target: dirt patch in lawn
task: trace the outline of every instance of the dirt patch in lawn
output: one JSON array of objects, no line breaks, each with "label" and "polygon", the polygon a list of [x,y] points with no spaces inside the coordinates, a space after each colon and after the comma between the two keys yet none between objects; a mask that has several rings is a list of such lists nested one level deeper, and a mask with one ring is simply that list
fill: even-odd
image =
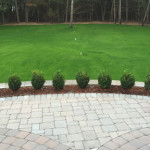
[{"label": "dirt patch in lawn", "polygon": [[108,89],[102,89],[97,85],[90,85],[86,88],[85,89],[81,89],[76,85],[66,85],[63,90],[59,91],[56,91],[54,87],[50,86],[46,86],[44,87],[40,90],[35,90],[31,87],[23,87],[16,91],[15,92],[9,89],[1,89],[0,92],[0,97],[7,97],[16,96],[33,95],[51,94],[57,94],[74,93],[110,93],[123,94],[140,95],[150,96],[150,91],[149,91],[142,87],[133,87],[133,88],[129,90],[125,90],[120,86],[112,86]]}]

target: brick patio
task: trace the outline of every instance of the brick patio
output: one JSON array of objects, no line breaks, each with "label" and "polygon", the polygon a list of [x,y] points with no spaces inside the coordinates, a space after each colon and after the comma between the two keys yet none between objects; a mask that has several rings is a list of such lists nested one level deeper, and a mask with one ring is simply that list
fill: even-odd
[{"label": "brick patio", "polygon": [[[142,96],[131,95],[113,94],[102,94],[88,93],[86,94],[66,94],[40,95],[22,96],[16,97],[0,98],[0,128],[18,130],[35,134],[36,135],[41,135],[45,137],[61,143],[66,146],[76,150],[102,149],[126,149],[128,150],[130,146],[135,146],[135,149],[143,149],[148,147],[150,143],[144,143],[138,146],[137,141],[142,137],[148,140],[150,133],[144,134],[142,129],[148,129],[150,132],[150,97]],[[141,137],[134,137],[134,141],[129,139],[125,139],[121,136],[131,133],[134,133],[134,131],[143,133]],[[121,137],[126,140],[126,144],[124,142],[119,145],[120,141],[114,144],[113,140],[117,140]]]}]

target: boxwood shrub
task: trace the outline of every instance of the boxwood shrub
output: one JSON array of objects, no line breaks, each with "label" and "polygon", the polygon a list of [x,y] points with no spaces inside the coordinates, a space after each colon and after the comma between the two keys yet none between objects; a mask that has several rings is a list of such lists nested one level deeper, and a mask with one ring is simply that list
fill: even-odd
[{"label": "boxwood shrub", "polygon": [[112,80],[110,74],[108,74],[108,73],[103,71],[103,72],[100,73],[98,77],[98,82],[99,86],[103,89],[107,89],[110,88]]},{"label": "boxwood shrub", "polygon": [[144,83],[145,83],[145,87],[144,85],[145,89],[150,90],[150,75],[149,73],[146,77],[146,79]]},{"label": "boxwood shrub", "polygon": [[20,77],[16,74],[14,74],[10,76],[8,80],[8,85],[11,90],[16,91],[21,87],[21,81]]},{"label": "boxwood shrub", "polygon": [[87,87],[90,80],[90,79],[88,75],[86,72],[78,72],[76,76],[76,81],[79,87],[83,89]]},{"label": "boxwood shrub", "polygon": [[133,76],[131,73],[125,72],[124,73],[120,80],[121,82],[121,86],[125,89],[127,90],[132,88],[134,86],[135,82],[134,74]]},{"label": "boxwood shrub", "polygon": [[34,70],[32,73],[32,77],[31,81],[32,85],[35,90],[40,90],[44,85],[45,81],[43,73],[38,70]]},{"label": "boxwood shrub", "polygon": [[63,89],[65,84],[64,75],[60,72],[56,72],[54,76],[53,77],[53,81],[52,79],[53,86],[54,86],[56,90],[62,90]]}]

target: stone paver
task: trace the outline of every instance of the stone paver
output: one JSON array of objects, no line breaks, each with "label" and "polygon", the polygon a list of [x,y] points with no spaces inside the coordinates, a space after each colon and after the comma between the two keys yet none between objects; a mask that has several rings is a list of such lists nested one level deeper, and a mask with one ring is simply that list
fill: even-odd
[{"label": "stone paver", "polygon": [[[77,94],[71,93],[69,94],[36,95],[22,96],[17,97],[0,98],[0,129],[0,133],[0,137],[1,147],[6,147],[12,149],[16,146],[24,145],[24,148],[41,149],[42,145],[44,150],[46,145],[50,149],[58,149],[58,144],[59,142],[66,146],[61,149],[65,149],[67,146],[73,149],[81,150],[98,149],[101,147],[104,149],[117,149],[122,146],[122,149],[140,149],[138,148],[145,149],[149,146],[150,142],[146,144],[142,141],[146,141],[150,134],[150,130],[148,131],[150,127],[150,97],[133,95],[113,94],[86,93]],[[10,147],[10,141],[15,143],[14,147]],[[22,142],[17,142],[20,141],[12,138],[12,137],[18,138]],[[47,141],[47,138],[53,139],[51,141]],[[9,130],[5,128],[13,129],[14,130]],[[9,137],[11,139],[6,139]],[[120,136],[124,135],[124,137]]]}]

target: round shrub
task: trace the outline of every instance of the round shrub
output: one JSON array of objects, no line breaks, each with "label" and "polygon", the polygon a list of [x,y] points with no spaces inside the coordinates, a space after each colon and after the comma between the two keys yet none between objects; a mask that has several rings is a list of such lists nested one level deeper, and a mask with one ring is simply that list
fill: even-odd
[{"label": "round shrub", "polygon": [[146,77],[146,79],[144,83],[145,83],[145,87],[144,85],[145,89],[150,90],[150,75],[149,73]]},{"label": "round shrub", "polygon": [[77,72],[76,79],[77,83],[79,87],[83,89],[87,87],[90,79],[87,73],[85,72],[79,72],[78,74]]},{"label": "round shrub", "polygon": [[103,89],[107,89],[110,88],[112,80],[110,75],[108,73],[104,72],[103,72],[99,74],[98,78],[98,82],[99,86]]},{"label": "round shrub", "polygon": [[128,90],[126,89],[130,89],[134,86],[135,82],[134,75],[130,74],[131,73],[124,72],[124,73],[120,80],[121,81],[121,85],[124,89]]},{"label": "round shrub", "polygon": [[32,72],[32,77],[31,82],[34,89],[37,90],[41,89],[44,85],[45,81],[43,73],[38,70],[36,70]]},{"label": "round shrub", "polygon": [[15,74],[14,74],[10,76],[8,80],[8,84],[10,89],[14,91],[17,91],[21,86],[21,79]]},{"label": "round shrub", "polygon": [[64,88],[65,82],[63,74],[60,72],[59,72],[55,73],[55,75],[53,76],[53,80],[52,83],[53,81],[53,86],[54,86],[56,90],[62,90]]}]

